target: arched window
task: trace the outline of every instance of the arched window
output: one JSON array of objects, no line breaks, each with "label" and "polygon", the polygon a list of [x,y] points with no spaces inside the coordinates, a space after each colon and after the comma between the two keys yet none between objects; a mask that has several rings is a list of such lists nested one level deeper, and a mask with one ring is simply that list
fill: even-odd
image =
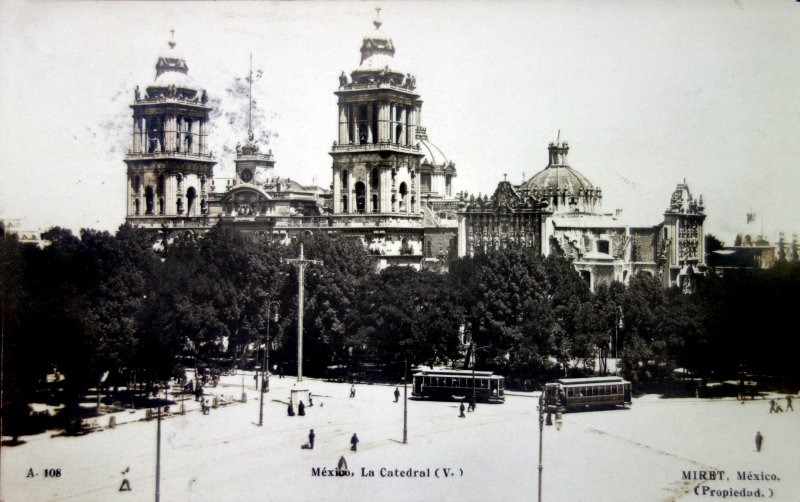
[{"label": "arched window", "polygon": [[176,210],[177,214],[183,214],[183,198],[179,196],[176,200]]},{"label": "arched window", "polygon": [[398,124],[396,127],[395,132],[396,143],[399,145],[401,143],[402,131],[402,125]]},{"label": "arched window", "polygon": [[408,192],[406,183],[402,181],[399,188],[400,198],[400,202],[399,209],[401,212],[407,210],[407,194]]},{"label": "arched window", "polygon": [[158,184],[157,186],[158,194],[162,196],[165,194],[165,178],[163,174],[158,177]]},{"label": "arched window", "polygon": [[133,188],[134,192],[138,193],[140,189],[141,184],[139,175],[135,175],[133,179]]},{"label": "arched window", "polygon": [[153,215],[154,199],[154,191],[152,187],[148,186],[145,190],[145,214],[149,215]]},{"label": "arched window", "polygon": [[372,197],[372,212],[374,213],[378,213],[379,211],[379,199],[377,194],[373,194]]},{"label": "arched window", "polygon": [[346,190],[348,187],[348,173],[346,170],[342,170],[344,171],[341,171],[340,176],[341,186],[342,190]]},{"label": "arched window", "polygon": [[195,209],[196,191],[194,187],[190,187],[187,191],[187,215],[191,216],[195,214]]}]

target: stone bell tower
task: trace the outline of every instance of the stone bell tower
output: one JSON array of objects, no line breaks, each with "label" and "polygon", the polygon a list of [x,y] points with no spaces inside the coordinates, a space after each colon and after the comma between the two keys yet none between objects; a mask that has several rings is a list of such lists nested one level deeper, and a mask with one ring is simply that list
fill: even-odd
[{"label": "stone bell tower", "polygon": [[338,140],[334,142],[330,154],[333,158],[333,215],[358,215],[401,218],[421,218],[419,167],[423,156],[415,137],[420,121],[421,100],[415,89],[415,76],[404,73],[393,67],[395,48],[391,38],[381,31],[382,21],[376,16],[373,30],[363,38],[360,64],[348,77],[343,71],[339,78],[338,99]]},{"label": "stone bell tower", "polygon": [[207,214],[215,161],[208,149],[207,130],[211,108],[205,90],[199,88],[189,75],[186,61],[175,53],[176,43],[171,38],[167,54],[158,58],[155,67],[155,78],[142,95],[138,86],[134,89],[132,146],[124,160],[127,165],[127,222],[133,225],[148,227],[179,227],[188,228],[204,226]]}]

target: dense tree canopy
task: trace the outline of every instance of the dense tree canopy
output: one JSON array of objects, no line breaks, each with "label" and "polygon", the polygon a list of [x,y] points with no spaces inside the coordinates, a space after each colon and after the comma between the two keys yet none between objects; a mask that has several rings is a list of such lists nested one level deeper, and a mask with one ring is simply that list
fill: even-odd
[{"label": "dense tree canopy", "polygon": [[[198,239],[188,235],[157,252],[150,233],[122,225],[116,235],[85,229],[78,236],[57,226],[42,235],[50,244],[42,249],[21,244],[11,235],[0,238],[0,293],[4,350],[3,410],[13,429],[15,414],[25,416],[28,402],[45,399],[74,404],[106,375],[106,386],[157,383],[180,373],[180,367],[227,365],[254,367],[269,327],[273,360],[290,372],[297,362],[298,269],[286,260],[298,256],[302,244],[306,258],[322,261],[305,269],[304,373],[322,377],[329,366],[345,366],[356,372],[368,366],[382,368],[386,377],[398,377],[407,366],[448,365],[496,370],[512,378],[538,379],[591,372],[599,359],[599,371],[605,371],[607,359],[617,356],[624,374],[635,381],[670,378],[677,367],[706,378],[764,375],[796,383],[800,379],[790,351],[782,350],[790,333],[792,305],[800,293],[800,265],[781,261],[772,270],[726,270],[724,276],[699,277],[693,295],[662,287],[658,279],[645,274],[631,277],[628,283],[600,284],[593,294],[567,259],[537,257],[518,249],[452,260],[447,274],[394,266],[377,273],[360,240],[327,234],[301,236],[288,246],[248,237],[230,228],[217,227]],[[56,387],[47,379],[56,369],[62,377]]]}]

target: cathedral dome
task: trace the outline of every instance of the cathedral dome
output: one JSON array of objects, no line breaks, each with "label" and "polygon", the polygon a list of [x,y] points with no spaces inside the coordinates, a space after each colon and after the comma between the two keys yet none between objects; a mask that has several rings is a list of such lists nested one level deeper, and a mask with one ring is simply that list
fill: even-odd
[{"label": "cathedral dome", "polygon": [[549,144],[549,163],[546,168],[521,184],[519,188],[528,192],[533,196],[547,199],[556,213],[575,212],[585,213],[598,210],[602,195],[601,189],[595,186],[582,174],[568,165],[567,157],[569,146],[566,142]]},{"label": "cathedral dome", "polygon": [[394,46],[390,37],[380,29],[383,23],[377,16],[373,23],[375,27],[375,31],[367,34],[363,39],[361,50],[361,60],[357,71],[380,71],[390,66],[392,62],[395,52]]},{"label": "cathedral dome", "polygon": [[169,53],[158,58],[155,66],[156,72],[156,76],[154,82],[147,87],[147,94],[150,99],[167,96],[172,97],[180,97],[186,99],[194,99],[200,89],[194,79],[188,75],[188,66],[185,59],[175,53],[176,42],[170,40],[168,44],[170,48]]}]

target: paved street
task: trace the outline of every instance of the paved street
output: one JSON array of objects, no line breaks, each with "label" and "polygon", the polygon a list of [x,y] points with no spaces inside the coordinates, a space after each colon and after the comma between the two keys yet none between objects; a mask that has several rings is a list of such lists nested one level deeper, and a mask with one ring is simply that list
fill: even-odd
[{"label": "paved street", "polygon": [[[188,401],[190,412],[162,420],[161,501],[276,500],[323,500],[327,501],[424,500],[438,501],[537,500],[538,430],[536,394],[514,394],[502,405],[479,404],[476,412],[459,419],[457,402],[409,402],[408,445],[402,445],[403,402],[394,403],[394,385],[357,385],[356,398],[349,398],[349,385],[307,379],[297,385],[295,378],[271,378],[272,389],[265,404],[265,427],[258,427],[258,396],[251,373],[245,377],[249,402],[227,405],[202,416],[197,402]],[[768,401],[664,399],[649,395],[635,400],[631,409],[566,414],[562,430],[545,427],[543,500],[551,501],[689,501],[722,498],[709,490],[773,490],[773,500],[800,501],[800,484],[795,467],[800,444],[800,411],[769,415]],[[26,436],[26,445],[2,448],[2,502],[37,500],[154,500],[156,422],[136,421],[80,437]],[[314,394],[314,406],[306,408],[306,416],[286,416],[289,390],[307,388]],[[683,480],[684,471],[725,470],[724,481]],[[238,398],[241,392],[241,376],[230,376],[214,392]],[[354,477],[323,477],[324,469],[333,470],[343,455]],[[738,470],[777,476],[779,480],[737,481]],[[314,450],[301,449],[311,428],[317,433]],[[755,452],[754,435],[759,429],[765,437],[763,451]],[[353,432],[361,439],[356,454],[348,450]],[[125,468],[132,491],[119,493]],[[61,468],[61,477],[45,477],[44,470]],[[123,412],[119,422],[140,416]],[[107,416],[97,422],[107,426]],[[37,476],[28,478],[30,468]]]}]

